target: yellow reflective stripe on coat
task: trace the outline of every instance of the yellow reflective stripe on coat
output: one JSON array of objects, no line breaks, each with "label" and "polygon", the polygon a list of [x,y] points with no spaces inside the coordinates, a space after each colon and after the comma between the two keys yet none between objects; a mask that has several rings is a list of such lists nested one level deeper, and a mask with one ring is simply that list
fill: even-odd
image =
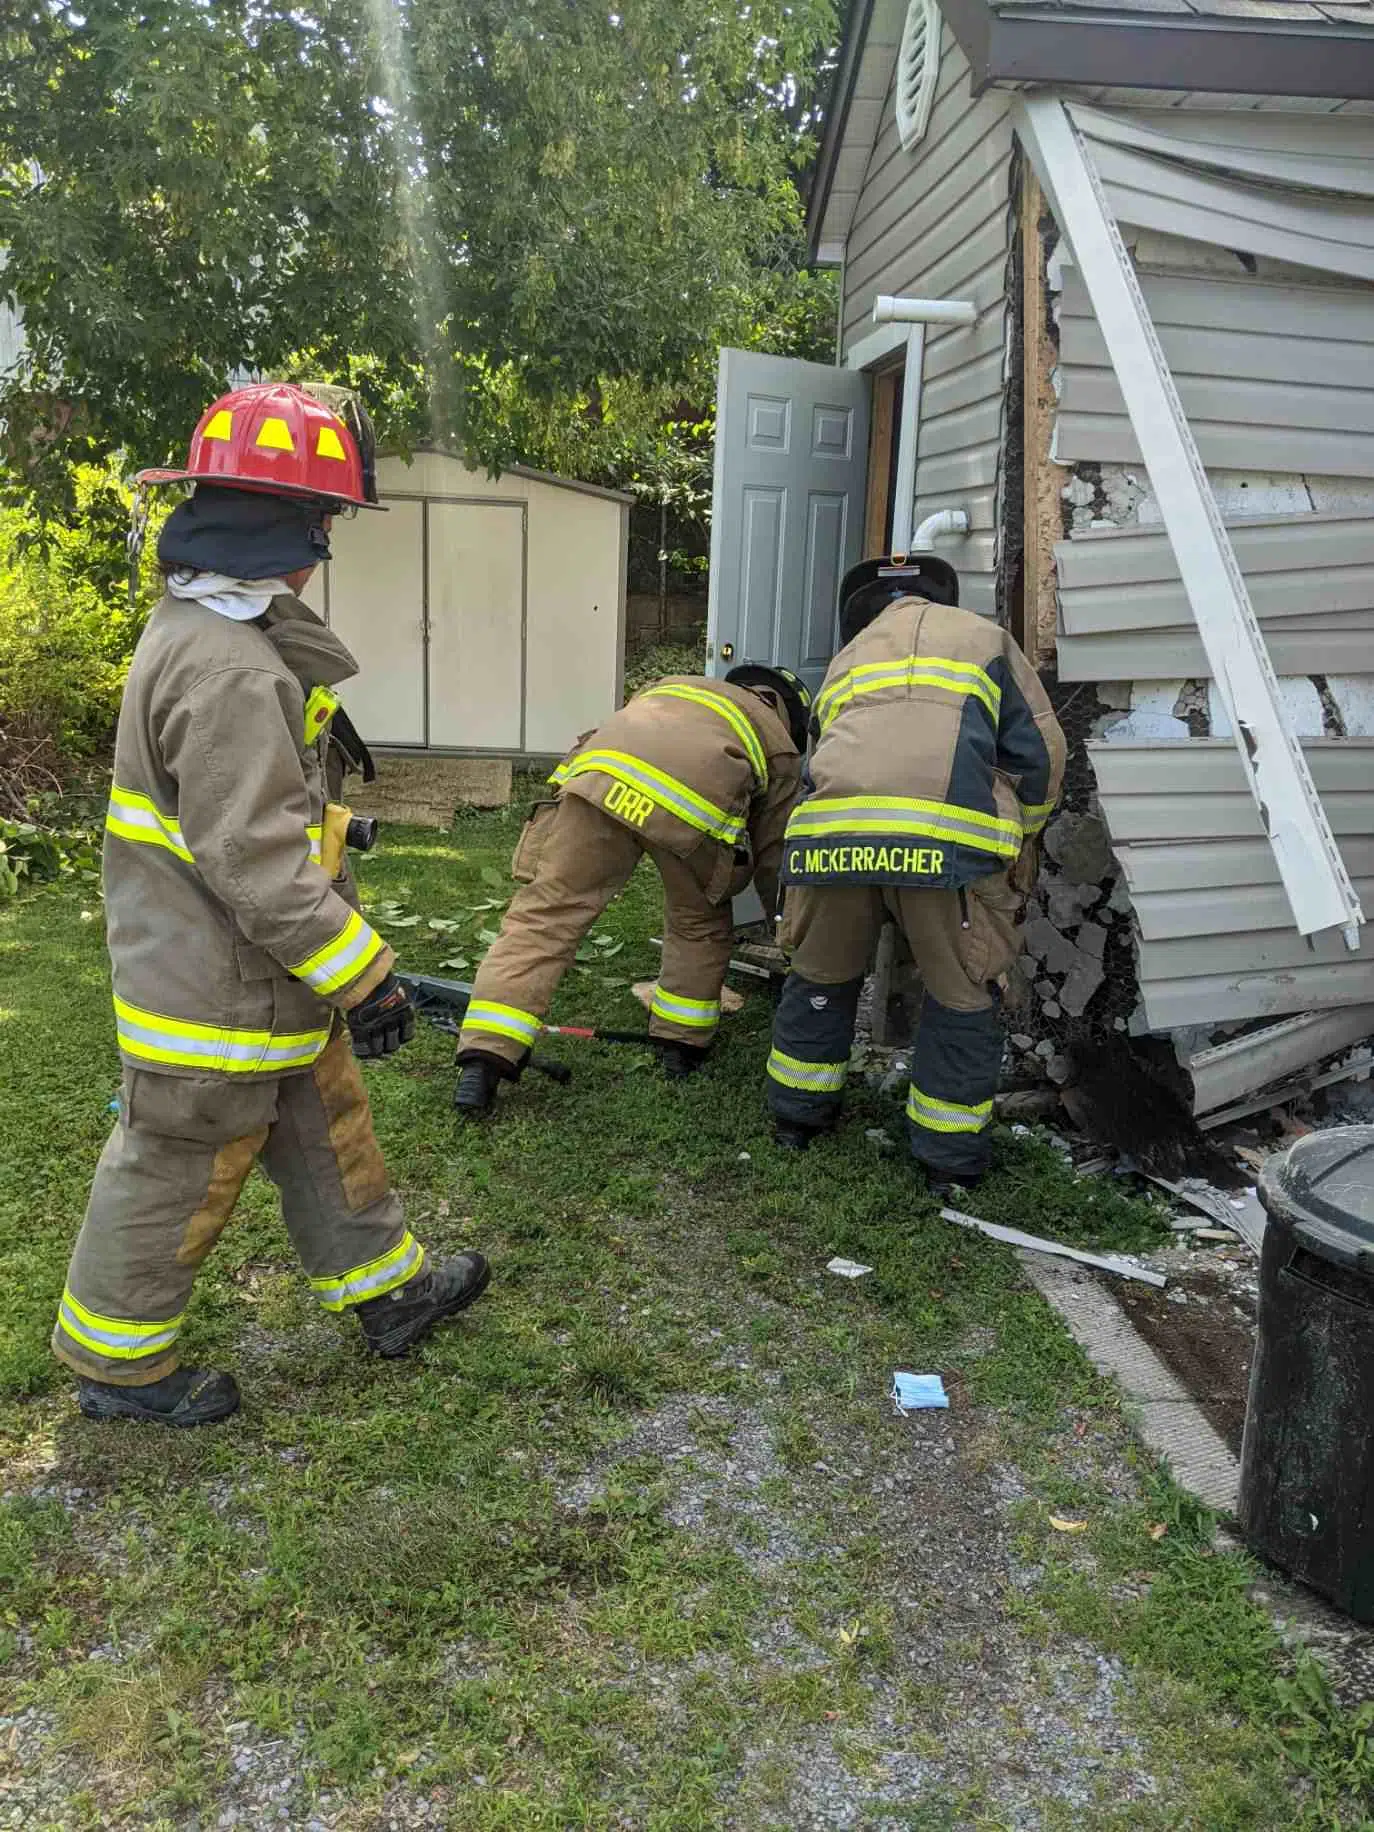
[{"label": "yellow reflective stripe on coat", "polygon": [[742,836],[745,826],[744,816],[732,816],[675,778],[628,754],[614,751],[588,750],[577,754],[555,770],[549,780],[559,787],[578,775],[596,773],[605,774],[645,793],[659,806],[694,828],[726,843],[733,844]]},{"label": "yellow reflective stripe on coat", "polygon": [[798,805],[789,820],[786,832],[788,840],[826,837],[832,835],[916,835],[962,844],[1012,858],[1019,852],[1023,839],[1021,824],[949,803],[899,796],[852,796],[848,797],[815,797]]},{"label": "yellow reflective stripe on coat", "polygon": [[933,687],[965,697],[972,695],[985,705],[995,724],[1000,715],[1001,689],[984,668],[976,664],[937,656],[914,655],[900,661],[861,664],[847,671],[821,693],[815,712],[822,732],[844,705],[850,703],[856,695],[893,689],[905,690],[914,686]]},{"label": "yellow reflective stripe on coat", "polygon": [[670,697],[701,705],[724,719],[738,737],[748,759],[759,791],[766,790],[768,783],[768,772],[765,754],[757,733],[745,713],[726,696],[709,690],[672,683],[666,683],[648,689],[640,698]]},{"label": "yellow reflective stripe on coat", "polygon": [[1020,804],[1026,833],[1038,833],[1044,826],[1057,805],[1056,801],[1043,804]]},{"label": "yellow reflective stripe on coat", "polygon": [[305,981],[318,994],[325,997],[339,990],[357,977],[385,946],[382,938],[354,911],[337,936],[305,961],[289,969],[295,976]]},{"label": "yellow reflective stripe on coat", "polygon": [[656,987],[650,1004],[650,1016],[691,1029],[710,1030],[717,1026],[720,1016],[720,1000],[706,1001],[694,1000],[664,991],[661,987]]},{"label": "yellow reflective stripe on coat", "polygon": [[311,1279],[310,1284],[325,1309],[336,1312],[383,1295],[408,1281],[421,1269],[425,1256],[423,1248],[407,1231],[397,1246],[372,1261],[337,1276]]},{"label": "yellow reflective stripe on coat", "polygon": [[329,1029],[284,1035],[269,1031],[210,1026],[174,1018],[135,1006],[116,995],[114,999],[118,1043],[122,1053],[142,1061],[231,1073],[277,1072],[310,1066],[322,1052],[330,1036]]},{"label": "yellow reflective stripe on coat", "polygon": [[847,1078],[848,1061],[834,1063],[806,1061],[792,1056],[774,1047],[767,1060],[767,1073],[769,1077],[784,1086],[810,1092],[826,1093],[841,1090]]},{"label": "yellow reflective stripe on coat", "polygon": [[[108,831],[128,841],[163,847],[188,864],[195,864],[193,854],[187,845],[176,817],[162,814],[150,797],[115,785],[111,790],[105,825]],[[308,824],[306,831],[312,862],[322,863],[322,826]]]},{"label": "yellow reflective stripe on coat", "polygon": [[462,1031],[479,1030],[529,1044],[535,1040],[542,1028],[542,1020],[534,1014],[494,1001],[471,999],[463,1015]]},{"label": "yellow reflective stripe on coat", "polygon": [[992,1118],[993,1104],[991,1099],[975,1105],[967,1105],[947,1099],[939,1099],[925,1094],[912,1082],[906,1110],[907,1117],[916,1125],[941,1133],[977,1133],[984,1129]]},{"label": "yellow reflective stripe on coat", "polygon": [[304,714],[304,743],[307,750],[317,741],[338,709],[340,700],[327,686],[316,685],[306,700]]},{"label": "yellow reflective stripe on coat", "polygon": [[88,1309],[77,1300],[68,1286],[64,1291],[58,1312],[59,1323],[64,1333],[93,1353],[110,1358],[130,1360],[160,1353],[174,1344],[184,1318],[184,1312],[166,1320],[151,1322],[106,1317]]},{"label": "yellow reflective stripe on coat", "polygon": [[113,785],[111,790],[105,825],[108,831],[130,842],[148,844],[166,849],[185,862],[195,863],[175,816],[163,814],[149,796]]}]

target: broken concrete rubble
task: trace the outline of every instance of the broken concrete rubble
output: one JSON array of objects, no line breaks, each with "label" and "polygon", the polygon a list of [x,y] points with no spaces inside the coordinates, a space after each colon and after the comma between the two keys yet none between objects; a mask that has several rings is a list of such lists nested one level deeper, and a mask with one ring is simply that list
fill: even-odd
[{"label": "broken concrete rubble", "polygon": [[1101,957],[1076,949],[1076,958],[1060,989],[1059,1002],[1066,1013],[1073,1017],[1081,1017],[1092,998],[1103,984],[1106,977]]},{"label": "broken concrete rubble", "polygon": [[1065,813],[1054,820],[1046,830],[1045,851],[1064,876],[1075,884],[1103,884],[1115,875],[1115,867],[1105,827],[1099,816],[1090,814]]}]

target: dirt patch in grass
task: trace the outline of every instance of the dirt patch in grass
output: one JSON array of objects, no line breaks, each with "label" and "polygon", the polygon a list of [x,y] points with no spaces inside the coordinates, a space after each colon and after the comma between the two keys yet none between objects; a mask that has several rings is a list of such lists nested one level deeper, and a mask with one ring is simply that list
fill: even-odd
[{"label": "dirt patch in grass", "polygon": [[1236,1455],[1240,1454],[1255,1336],[1256,1303],[1245,1284],[1210,1265],[1200,1265],[1173,1276],[1164,1290],[1116,1281],[1113,1292],[1137,1331],[1186,1387],[1206,1417]]}]

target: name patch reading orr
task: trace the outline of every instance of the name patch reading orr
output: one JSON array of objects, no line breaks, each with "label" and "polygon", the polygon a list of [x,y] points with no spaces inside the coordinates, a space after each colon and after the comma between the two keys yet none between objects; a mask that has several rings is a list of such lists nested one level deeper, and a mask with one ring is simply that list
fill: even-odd
[{"label": "name patch reading orr", "polygon": [[642,827],[655,804],[651,798],[615,779],[611,784],[603,803],[604,809],[618,815],[629,824]]}]

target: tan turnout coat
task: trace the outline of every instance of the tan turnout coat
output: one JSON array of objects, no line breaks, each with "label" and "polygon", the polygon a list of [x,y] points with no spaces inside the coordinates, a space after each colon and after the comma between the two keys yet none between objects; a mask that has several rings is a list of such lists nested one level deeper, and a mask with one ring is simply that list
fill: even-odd
[{"label": "tan turnout coat", "polygon": [[134,655],[120,713],[104,853],[104,882],[119,1043],[127,1064],[173,1075],[262,1076],[307,1069],[325,1048],[337,1010],[353,1006],[384,977],[395,957],[359,913],[347,868],[332,882],[319,862],[325,788],[324,751],[336,684],[357,672],[345,647],[298,598],[274,599],[264,623],[233,622],[196,603],[166,597],[153,612]]},{"label": "tan turnout coat", "polygon": [[770,698],[718,679],[683,675],[657,681],[577,743],[551,779],[566,794],[581,797],[636,833],[646,843],[705,868],[697,873],[711,901],[719,901],[754,878],[766,910],[775,905],[783,837],[789,812],[799,791],[801,763],[784,718]]}]

